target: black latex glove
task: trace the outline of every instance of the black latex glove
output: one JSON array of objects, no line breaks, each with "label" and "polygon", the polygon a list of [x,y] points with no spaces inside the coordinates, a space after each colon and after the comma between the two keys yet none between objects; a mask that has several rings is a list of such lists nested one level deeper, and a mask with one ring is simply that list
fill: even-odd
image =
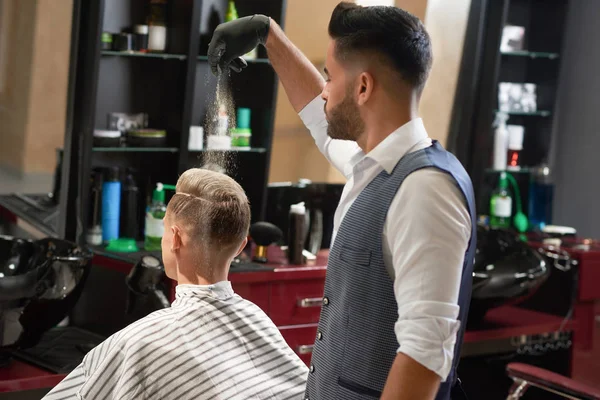
[{"label": "black latex glove", "polygon": [[216,75],[218,71],[216,67],[221,66],[221,69],[229,68],[237,72],[239,72],[248,65],[241,57],[255,48],[259,44],[265,45],[270,25],[270,18],[264,15],[256,15],[244,17],[232,21],[220,24],[215,30],[209,45],[208,54],[208,59],[212,72]]}]

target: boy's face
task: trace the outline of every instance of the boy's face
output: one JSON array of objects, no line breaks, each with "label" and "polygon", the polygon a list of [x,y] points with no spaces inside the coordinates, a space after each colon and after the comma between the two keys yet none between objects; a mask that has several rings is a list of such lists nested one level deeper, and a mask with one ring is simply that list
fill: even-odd
[{"label": "boy's face", "polygon": [[174,251],[172,251],[174,243],[174,234],[173,230],[172,219],[170,216],[169,211],[167,211],[164,218],[164,232],[161,243],[162,255],[163,262],[166,274],[170,279],[177,280],[177,262]]}]

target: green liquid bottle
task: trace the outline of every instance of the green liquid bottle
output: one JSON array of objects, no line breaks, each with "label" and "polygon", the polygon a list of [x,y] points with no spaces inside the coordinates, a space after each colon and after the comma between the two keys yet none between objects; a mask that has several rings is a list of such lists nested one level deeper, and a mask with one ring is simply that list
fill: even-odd
[{"label": "green liquid bottle", "polygon": [[225,18],[225,22],[229,22],[238,19],[238,15],[237,10],[235,4],[233,0],[229,0],[228,7]]},{"label": "green liquid bottle", "polygon": [[164,232],[164,224],[163,219],[166,213],[165,194],[163,184],[157,183],[156,188],[153,192],[151,204],[147,207],[145,219],[145,237],[144,248],[148,251],[161,251],[161,243]]},{"label": "green liquid bottle", "polygon": [[512,199],[508,191],[508,179],[505,172],[501,172],[498,188],[492,193],[490,204],[490,224],[491,228],[508,228],[511,226],[512,206]]}]

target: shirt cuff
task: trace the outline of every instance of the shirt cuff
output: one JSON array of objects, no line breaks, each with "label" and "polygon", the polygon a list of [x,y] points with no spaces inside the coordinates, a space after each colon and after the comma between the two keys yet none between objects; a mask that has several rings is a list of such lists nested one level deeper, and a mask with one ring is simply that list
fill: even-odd
[{"label": "shirt cuff", "polygon": [[301,110],[298,114],[304,124],[309,130],[313,131],[314,128],[322,128],[323,126],[327,127],[327,123],[324,108],[325,102],[319,94]]},{"label": "shirt cuff", "polygon": [[[454,353],[460,322],[456,318],[460,309],[458,305],[435,302],[415,302],[401,310],[400,317],[395,326],[395,332],[399,345],[398,352],[405,354],[423,366],[439,375],[442,381],[445,382],[451,370],[454,357]],[[435,310],[435,315],[431,312]]]}]

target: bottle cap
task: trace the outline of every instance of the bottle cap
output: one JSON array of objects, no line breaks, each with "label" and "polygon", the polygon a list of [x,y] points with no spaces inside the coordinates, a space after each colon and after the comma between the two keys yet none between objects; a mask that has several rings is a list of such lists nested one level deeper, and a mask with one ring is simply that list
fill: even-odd
[{"label": "bottle cap", "polygon": [[113,182],[120,181],[120,171],[118,167],[111,167],[107,169],[106,177],[105,181],[109,181]]},{"label": "bottle cap", "polygon": [[303,202],[300,203],[291,205],[290,208],[290,212],[292,213],[301,214],[305,214],[306,212],[305,203]]},{"label": "bottle cap", "polygon": [[159,183],[156,184],[156,187],[154,191],[153,190],[152,200],[158,202],[164,203],[165,199],[165,194],[163,184],[159,182]]},{"label": "bottle cap", "polygon": [[135,25],[134,28],[134,33],[139,34],[147,35],[149,31],[149,29],[148,25],[144,25],[140,24],[141,25]]}]

